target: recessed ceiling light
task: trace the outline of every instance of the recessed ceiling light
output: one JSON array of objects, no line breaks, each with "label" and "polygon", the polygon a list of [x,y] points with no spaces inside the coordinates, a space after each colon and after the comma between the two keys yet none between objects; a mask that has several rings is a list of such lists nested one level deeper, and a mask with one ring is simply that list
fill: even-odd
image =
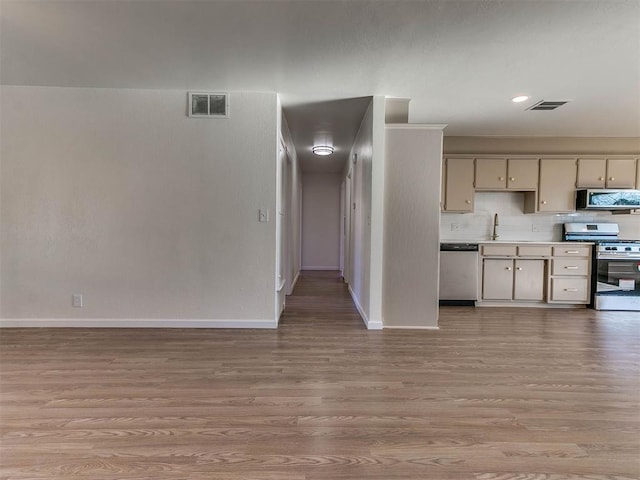
[{"label": "recessed ceiling light", "polygon": [[525,95],[522,95],[512,98],[512,102],[519,103],[523,102],[529,99],[529,96]]},{"label": "recessed ceiling light", "polygon": [[330,155],[334,152],[334,148],[330,146],[324,145],[313,146],[312,150],[314,154],[322,156]]}]

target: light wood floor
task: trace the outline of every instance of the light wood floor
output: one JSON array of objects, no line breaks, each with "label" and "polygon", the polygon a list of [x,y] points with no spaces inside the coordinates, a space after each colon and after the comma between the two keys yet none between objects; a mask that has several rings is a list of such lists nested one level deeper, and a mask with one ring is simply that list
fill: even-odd
[{"label": "light wood floor", "polygon": [[84,329],[5,329],[1,334],[1,436],[0,479],[120,479],[329,480],[352,479],[489,480],[638,479],[640,475],[640,315],[636,313],[600,313],[590,310],[443,308],[440,331],[365,331],[342,282],[331,272],[304,273],[277,330]]}]

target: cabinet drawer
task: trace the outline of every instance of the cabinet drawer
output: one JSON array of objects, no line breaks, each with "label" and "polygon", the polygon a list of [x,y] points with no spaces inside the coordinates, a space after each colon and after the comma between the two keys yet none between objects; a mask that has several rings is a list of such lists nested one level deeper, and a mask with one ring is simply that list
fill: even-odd
[{"label": "cabinet drawer", "polygon": [[553,256],[568,257],[590,257],[590,246],[553,246]]},{"label": "cabinet drawer", "polygon": [[519,245],[517,249],[518,253],[518,256],[522,257],[526,256],[545,257],[551,256],[551,247],[543,245]]},{"label": "cabinet drawer", "polygon": [[584,303],[588,303],[589,299],[589,282],[587,278],[551,278],[551,301],[561,302]]},{"label": "cabinet drawer", "polygon": [[482,245],[482,256],[516,256],[516,245]]},{"label": "cabinet drawer", "polygon": [[567,258],[555,258],[552,262],[552,275],[564,275],[581,276],[588,275],[589,263],[589,259],[575,258],[577,259]]}]

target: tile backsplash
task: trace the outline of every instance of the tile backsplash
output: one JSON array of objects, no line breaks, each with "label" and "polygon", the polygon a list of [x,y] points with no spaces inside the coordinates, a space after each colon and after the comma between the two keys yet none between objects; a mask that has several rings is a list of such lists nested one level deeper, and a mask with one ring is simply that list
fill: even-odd
[{"label": "tile backsplash", "polygon": [[596,212],[588,211],[565,214],[523,214],[524,194],[520,192],[475,192],[475,212],[466,214],[442,213],[440,221],[440,236],[442,241],[482,241],[491,239],[493,217],[496,212],[499,217],[498,240],[529,241],[560,241],[562,236],[562,224],[570,222],[585,222],[618,223],[620,230],[620,238],[627,239],[640,240],[640,215],[632,214],[614,215],[610,212]]}]

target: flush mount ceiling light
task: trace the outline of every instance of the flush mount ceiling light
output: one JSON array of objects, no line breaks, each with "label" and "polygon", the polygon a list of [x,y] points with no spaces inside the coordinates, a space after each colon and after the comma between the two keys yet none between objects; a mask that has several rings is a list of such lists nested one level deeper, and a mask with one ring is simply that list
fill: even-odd
[{"label": "flush mount ceiling light", "polygon": [[512,102],[516,103],[520,103],[525,101],[529,99],[529,96],[525,95],[520,95],[513,98],[512,97]]},{"label": "flush mount ceiling light", "polygon": [[334,148],[330,146],[324,145],[313,146],[312,150],[314,154],[322,156],[330,155],[334,152]]}]

